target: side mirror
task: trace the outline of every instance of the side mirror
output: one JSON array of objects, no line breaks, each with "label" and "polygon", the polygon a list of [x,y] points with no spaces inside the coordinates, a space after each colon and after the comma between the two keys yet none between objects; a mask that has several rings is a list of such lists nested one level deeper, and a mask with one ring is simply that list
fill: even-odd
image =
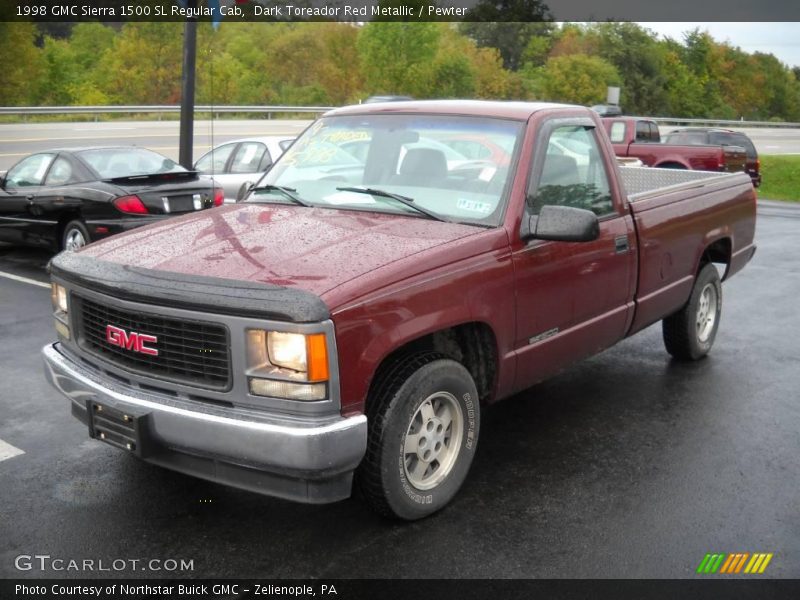
[{"label": "side mirror", "polygon": [[236,203],[243,201],[249,194],[253,189],[255,185],[252,181],[245,181],[240,187],[237,193],[236,198]]},{"label": "side mirror", "polygon": [[593,241],[599,237],[599,223],[596,215],[588,210],[565,206],[551,205],[546,205],[541,208],[539,215],[530,217],[529,226],[529,237],[543,240],[575,242]]}]

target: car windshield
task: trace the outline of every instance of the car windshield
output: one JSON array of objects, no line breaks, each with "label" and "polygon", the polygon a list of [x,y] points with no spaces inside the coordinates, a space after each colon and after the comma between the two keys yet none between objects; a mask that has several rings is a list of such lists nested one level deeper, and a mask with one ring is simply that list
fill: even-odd
[{"label": "car windshield", "polygon": [[[280,189],[289,190],[308,205],[403,214],[419,217],[435,216],[444,220],[477,225],[496,226],[501,222],[511,168],[523,127],[521,122],[493,118],[434,115],[380,115],[325,117],[310,127],[287,151],[257,185],[247,202],[290,202]],[[452,141],[481,143],[487,149],[479,159],[457,151]],[[411,202],[412,206],[397,200],[398,195]]]},{"label": "car windshield", "polygon": [[172,172],[185,172],[184,168],[170,159],[152,151],[141,148],[106,148],[80,151],[76,154],[97,173],[101,179],[136,176]]}]

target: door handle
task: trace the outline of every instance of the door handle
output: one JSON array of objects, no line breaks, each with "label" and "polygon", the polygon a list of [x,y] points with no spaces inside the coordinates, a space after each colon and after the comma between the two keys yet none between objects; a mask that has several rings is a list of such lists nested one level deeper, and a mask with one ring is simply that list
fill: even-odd
[{"label": "door handle", "polygon": [[32,202],[34,200],[34,196],[33,195],[29,195],[25,198],[30,202]]},{"label": "door handle", "polygon": [[618,254],[627,253],[629,249],[629,245],[627,236],[619,236],[615,238],[615,252]]}]

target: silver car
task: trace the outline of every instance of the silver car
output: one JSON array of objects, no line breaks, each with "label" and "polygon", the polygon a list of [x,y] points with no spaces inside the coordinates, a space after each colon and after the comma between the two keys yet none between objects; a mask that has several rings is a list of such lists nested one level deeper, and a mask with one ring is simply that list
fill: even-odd
[{"label": "silver car", "polygon": [[295,138],[291,136],[266,136],[240,139],[224,143],[214,148],[197,160],[193,168],[203,174],[211,176],[217,184],[223,187],[225,195],[225,203],[237,202],[245,184],[255,183],[272,165],[277,159],[291,144]]}]

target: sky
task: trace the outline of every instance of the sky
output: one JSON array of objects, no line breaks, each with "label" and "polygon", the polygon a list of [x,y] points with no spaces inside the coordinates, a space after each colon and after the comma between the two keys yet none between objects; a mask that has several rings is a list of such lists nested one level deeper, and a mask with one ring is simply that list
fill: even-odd
[{"label": "sky", "polygon": [[727,42],[749,53],[757,52],[770,53],[790,67],[800,66],[800,23],[794,22],[777,23],[739,22],[640,22],[639,24],[663,36],[667,36],[679,41],[683,41],[682,33],[698,27],[702,30],[708,30],[712,37],[721,42]]}]

